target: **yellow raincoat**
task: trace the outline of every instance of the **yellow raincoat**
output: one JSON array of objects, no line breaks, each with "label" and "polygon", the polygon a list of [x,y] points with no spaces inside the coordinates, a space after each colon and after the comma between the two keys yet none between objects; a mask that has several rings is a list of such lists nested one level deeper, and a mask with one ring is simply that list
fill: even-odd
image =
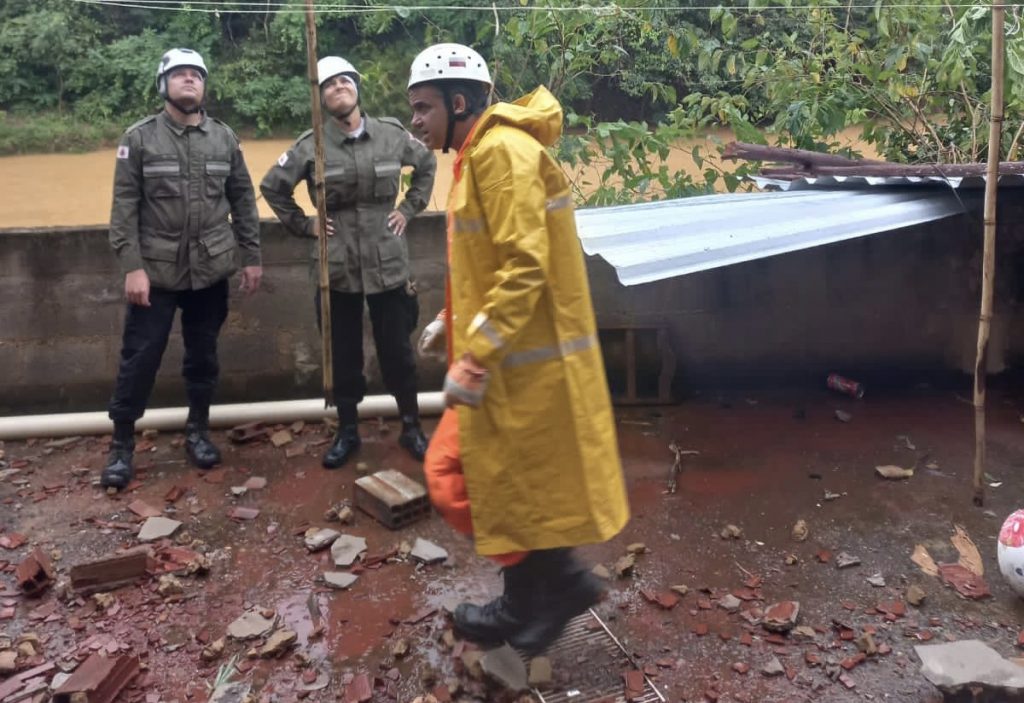
[{"label": "yellow raincoat", "polygon": [[450,329],[454,358],[468,352],[490,371],[490,381],[481,408],[458,407],[459,441],[477,549],[484,556],[605,541],[623,529],[629,514],[611,407],[581,246],[577,238],[570,188],[558,163],[545,150],[561,136],[562,109],[552,94],[542,86],[516,102],[493,105],[480,118],[459,154],[455,184],[449,197]]}]

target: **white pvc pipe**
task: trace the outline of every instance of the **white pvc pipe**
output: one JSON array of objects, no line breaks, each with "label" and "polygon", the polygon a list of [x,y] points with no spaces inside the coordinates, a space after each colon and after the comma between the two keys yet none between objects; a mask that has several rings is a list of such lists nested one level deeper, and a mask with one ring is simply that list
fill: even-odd
[{"label": "white pvc pipe", "polygon": [[[0,417],[0,440],[110,434],[114,426],[106,412],[76,413]],[[258,421],[273,424],[297,421],[320,421],[327,417],[337,417],[334,409],[326,409],[323,399],[310,399],[221,405],[211,406],[210,423],[211,427],[231,427]],[[188,409],[183,407],[146,410],[145,416],[136,423],[136,429],[176,430],[183,428],[187,419]],[[396,416],[398,412],[396,401],[392,396],[369,396],[358,407],[360,417]],[[431,415],[440,414],[444,408],[442,392],[418,393],[420,414]]]}]

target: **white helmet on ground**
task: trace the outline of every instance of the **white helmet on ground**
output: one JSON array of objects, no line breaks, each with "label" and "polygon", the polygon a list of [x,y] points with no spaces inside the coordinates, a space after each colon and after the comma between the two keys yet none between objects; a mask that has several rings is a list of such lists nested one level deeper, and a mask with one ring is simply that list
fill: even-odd
[{"label": "white helmet on ground", "polygon": [[321,88],[326,81],[335,76],[342,74],[349,76],[358,84],[361,77],[359,73],[351,63],[345,59],[337,56],[328,56],[318,60],[317,67],[318,81]]},{"label": "white helmet on ground", "polygon": [[427,82],[454,80],[473,81],[485,84],[490,87],[492,83],[487,63],[478,52],[467,46],[454,43],[444,43],[431,46],[416,56],[411,66],[408,88]]},{"label": "white helmet on ground", "polygon": [[156,83],[159,95],[167,100],[167,89],[166,74],[177,68],[190,67],[197,69],[202,75],[204,82],[207,78],[208,70],[202,57],[198,52],[185,48],[173,48],[164,53],[158,65],[156,76]]}]

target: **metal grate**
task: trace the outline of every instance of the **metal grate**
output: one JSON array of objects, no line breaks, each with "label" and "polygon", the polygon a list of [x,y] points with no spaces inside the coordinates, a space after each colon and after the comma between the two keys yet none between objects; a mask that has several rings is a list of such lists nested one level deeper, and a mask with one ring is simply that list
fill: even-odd
[{"label": "metal grate", "polygon": [[[544,689],[534,689],[533,694],[543,703],[626,703],[622,674],[625,670],[638,668],[627,652],[594,610],[590,610],[570,622],[561,638],[545,654],[551,661],[553,670],[567,677]],[[631,703],[665,703],[665,699],[645,674],[643,695],[632,699]]]}]

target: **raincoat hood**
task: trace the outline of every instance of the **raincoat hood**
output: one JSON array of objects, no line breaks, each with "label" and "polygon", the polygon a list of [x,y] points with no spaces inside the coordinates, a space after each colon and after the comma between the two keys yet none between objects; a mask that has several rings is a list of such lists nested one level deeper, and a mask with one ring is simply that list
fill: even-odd
[{"label": "raincoat hood", "polygon": [[532,92],[511,103],[503,102],[495,104],[484,112],[473,132],[470,145],[474,145],[493,127],[500,125],[512,126],[524,131],[546,147],[553,145],[562,134],[563,120],[563,112],[560,104],[548,89],[540,85]]}]

